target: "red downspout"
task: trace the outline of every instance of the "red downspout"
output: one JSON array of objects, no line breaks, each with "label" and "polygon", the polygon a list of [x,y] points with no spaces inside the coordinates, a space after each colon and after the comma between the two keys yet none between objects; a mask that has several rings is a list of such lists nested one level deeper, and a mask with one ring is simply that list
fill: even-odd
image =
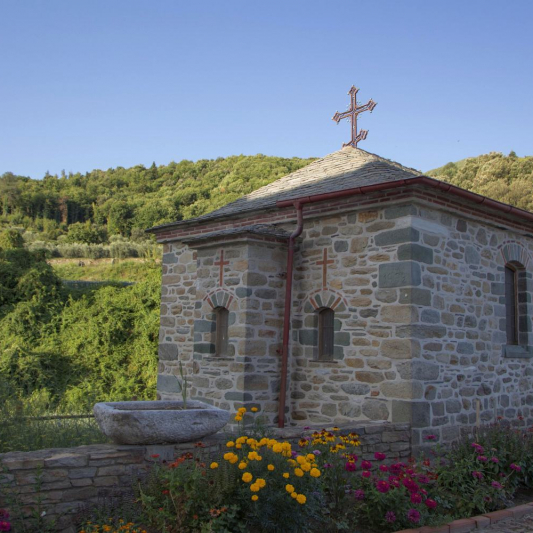
[{"label": "red downspout", "polygon": [[293,270],[295,242],[296,238],[299,237],[303,230],[303,204],[300,202],[294,202],[297,215],[297,226],[295,230],[289,237],[288,248],[286,276],[286,291],[285,296],[284,319],[282,347],[281,376],[280,391],[278,413],[278,427],[283,428],[285,423],[285,411],[287,388],[288,358],[291,318],[292,294]]}]

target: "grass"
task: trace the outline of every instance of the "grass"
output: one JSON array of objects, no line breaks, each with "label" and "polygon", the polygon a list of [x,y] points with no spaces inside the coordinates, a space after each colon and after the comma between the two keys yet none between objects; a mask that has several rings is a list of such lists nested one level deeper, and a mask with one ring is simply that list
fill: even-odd
[{"label": "grass", "polygon": [[22,401],[6,393],[7,389],[1,389],[0,394],[0,453],[15,451],[30,451],[49,448],[69,448],[83,445],[96,444],[108,442],[107,438],[100,430],[94,418],[63,418],[67,416],[79,415],[81,413],[58,413],[51,409],[46,393],[36,394],[31,399]]},{"label": "grass", "polygon": [[[160,263],[153,260],[137,259],[114,260],[110,259],[51,259],[49,262],[59,277],[64,280],[87,281],[116,281],[139,282],[144,280],[148,272],[154,269],[161,269]],[[79,266],[80,261],[83,262],[84,266]]]}]

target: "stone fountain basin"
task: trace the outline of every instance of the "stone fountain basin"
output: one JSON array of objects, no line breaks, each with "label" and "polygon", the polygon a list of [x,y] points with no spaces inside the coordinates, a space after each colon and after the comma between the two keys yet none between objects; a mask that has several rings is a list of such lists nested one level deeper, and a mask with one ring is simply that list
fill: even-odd
[{"label": "stone fountain basin", "polygon": [[184,409],[184,401],[125,401],[123,402],[104,402],[95,404],[93,411],[102,432],[116,443],[132,445],[143,444],[169,444],[195,441],[217,432],[227,424],[230,416],[229,412],[198,401],[187,401],[187,409]]}]

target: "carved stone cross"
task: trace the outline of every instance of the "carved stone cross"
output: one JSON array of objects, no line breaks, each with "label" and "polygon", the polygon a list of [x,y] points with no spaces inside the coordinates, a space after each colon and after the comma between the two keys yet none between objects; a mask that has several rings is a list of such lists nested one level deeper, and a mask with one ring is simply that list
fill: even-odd
[{"label": "carved stone cross", "polygon": [[219,279],[219,285],[221,286],[223,285],[224,267],[225,266],[229,264],[229,261],[224,261],[224,252],[221,248],[220,253],[220,260],[213,263],[217,266],[220,266]]},{"label": "carved stone cross", "polygon": [[371,113],[377,104],[371,99],[370,99],[368,103],[358,107],[357,104],[357,96],[358,89],[353,85],[348,93],[351,98],[350,108],[346,111],[342,113],[336,112],[332,119],[338,123],[343,119],[350,118],[351,122],[351,141],[343,144],[343,147],[350,146],[356,148],[359,141],[366,139],[369,130],[361,130],[358,134],[357,129],[357,116],[361,113],[369,110]]},{"label": "carved stone cross", "polygon": [[322,288],[326,290],[327,284],[327,272],[328,266],[329,264],[333,264],[335,262],[332,260],[328,260],[328,252],[327,248],[324,248],[323,253],[323,257],[322,261],[317,261],[316,264],[322,266]]}]

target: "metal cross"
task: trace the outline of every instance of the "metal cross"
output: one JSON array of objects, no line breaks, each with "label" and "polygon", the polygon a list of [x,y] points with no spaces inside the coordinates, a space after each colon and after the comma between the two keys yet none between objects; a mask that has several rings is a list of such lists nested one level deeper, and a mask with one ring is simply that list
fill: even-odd
[{"label": "metal cross", "polygon": [[317,261],[316,264],[318,265],[322,265],[322,288],[326,290],[327,284],[327,268],[329,264],[334,264],[334,260],[328,260],[328,253],[327,248],[324,248],[323,253],[323,257],[322,261]]},{"label": "metal cross", "polygon": [[219,281],[219,285],[222,286],[223,284],[224,266],[228,265],[230,261],[224,261],[224,251],[220,249],[220,260],[213,263],[217,266],[220,266]]},{"label": "metal cross", "polygon": [[377,104],[372,100],[371,98],[367,104],[357,107],[357,100],[356,96],[359,89],[354,86],[353,85],[348,93],[351,98],[350,108],[346,111],[342,113],[336,112],[332,119],[338,123],[345,118],[351,118],[351,141],[343,144],[343,147],[350,146],[356,148],[359,141],[366,139],[369,130],[361,130],[358,134],[357,129],[357,115],[368,110],[372,112]]}]

